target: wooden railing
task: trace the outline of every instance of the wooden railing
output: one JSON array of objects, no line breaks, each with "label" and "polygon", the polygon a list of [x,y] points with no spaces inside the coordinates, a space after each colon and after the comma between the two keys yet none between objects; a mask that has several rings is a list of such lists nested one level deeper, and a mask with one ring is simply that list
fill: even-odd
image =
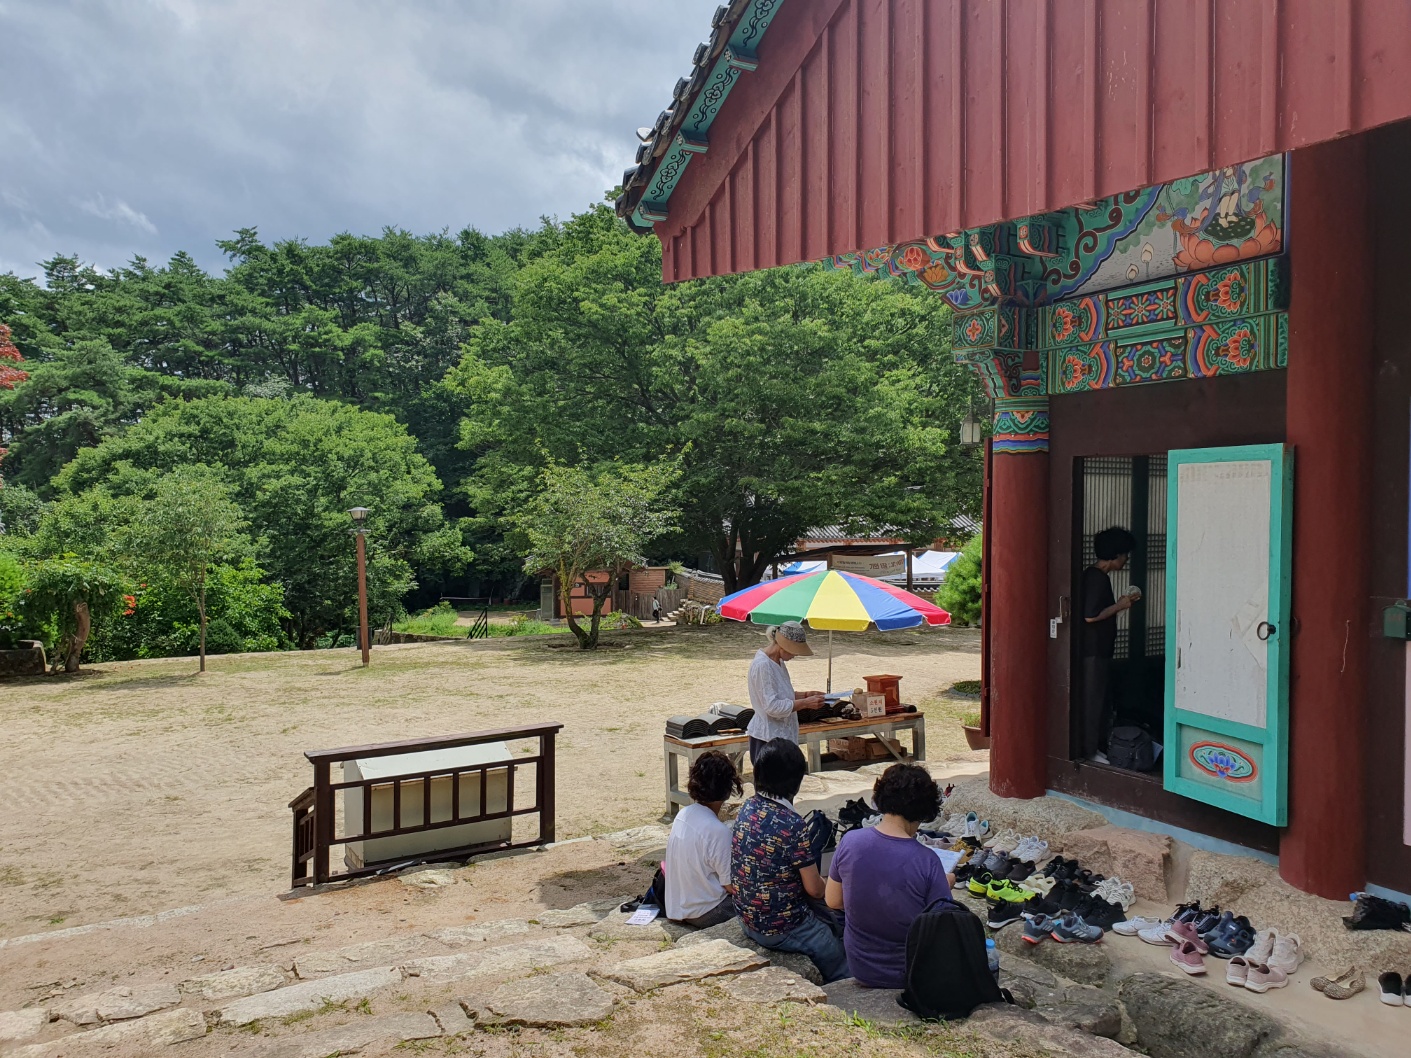
[{"label": "wooden railing", "polygon": [[[293,814],[291,886],[295,888],[374,874],[394,865],[465,858],[477,852],[541,845],[555,840],[555,737],[563,724],[542,724],[434,738],[305,752],[314,769],[314,784],[289,803]],[[452,848],[438,848],[421,856],[396,856],[333,872],[330,866],[332,848],[358,843],[529,815],[538,815],[537,835],[519,841],[498,839]],[[333,766],[351,761],[524,740],[537,739],[537,751],[513,758],[333,782]],[[433,820],[433,782],[449,782],[450,806],[445,818]],[[534,768],[533,804],[517,804],[515,777],[529,768]],[[384,798],[391,793],[391,826],[374,826],[374,791]],[[504,807],[491,810],[489,791],[490,774],[504,772]],[[479,776],[475,811],[465,812],[461,794],[465,776]],[[416,822],[404,824],[404,787],[420,785],[412,795]],[[341,833],[337,825],[338,793],[344,792],[344,819]],[[347,819],[348,801],[362,804],[356,820]],[[346,792],[357,791],[360,797],[350,799]]]}]

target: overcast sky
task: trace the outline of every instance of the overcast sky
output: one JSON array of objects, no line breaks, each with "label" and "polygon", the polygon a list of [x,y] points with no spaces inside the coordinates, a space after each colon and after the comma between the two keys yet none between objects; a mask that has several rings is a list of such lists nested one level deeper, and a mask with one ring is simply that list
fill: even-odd
[{"label": "overcast sky", "polygon": [[184,248],[212,269],[224,263],[213,242],[239,227],[256,226],[266,241],[299,235],[318,242],[339,231],[374,234],[390,224],[422,233],[471,225],[493,232],[579,211],[617,183],[634,156],[634,128],[652,123],[709,27],[714,0],[28,0],[0,0],[0,270],[35,276],[37,262],[62,251],[107,268],[141,254],[158,263]]}]

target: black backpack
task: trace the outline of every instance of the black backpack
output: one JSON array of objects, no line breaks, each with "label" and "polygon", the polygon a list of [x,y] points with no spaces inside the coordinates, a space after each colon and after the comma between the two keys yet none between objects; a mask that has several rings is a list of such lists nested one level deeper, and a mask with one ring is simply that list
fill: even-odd
[{"label": "black backpack", "polygon": [[965,1018],[978,1006],[989,1003],[1013,1001],[1007,992],[1001,989],[989,969],[983,924],[973,912],[951,900],[944,898],[933,903],[913,921],[908,931],[906,947],[906,986],[897,1002],[924,1020]]},{"label": "black backpack", "polygon": [[1152,736],[1142,728],[1134,726],[1115,727],[1111,732],[1107,754],[1109,763],[1115,767],[1142,772],[1150,771],[1155,763],[1155,751]]}]

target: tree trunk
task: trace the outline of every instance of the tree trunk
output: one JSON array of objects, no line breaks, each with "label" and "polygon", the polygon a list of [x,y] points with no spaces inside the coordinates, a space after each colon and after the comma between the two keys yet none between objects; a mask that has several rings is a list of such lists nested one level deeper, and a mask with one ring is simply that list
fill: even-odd
[{"label": "tree trunk", "polygon": [[592,649],[588,644],[588,633],[584,631],[578,623],[572,607],[572,588],[574,579],[569,576],[564,568],[560,567],[558,578],[560,600],[568,626],[578,643],[580,650]]},{"label": "tree trunk", "polygon": [[198,591],[198,596],[197,600],[200,630],[199,661],[199,672],[204,673],[206,669],[206,639],[207,617],[205,602],[204,585]]},{"label": "tree trunk", "polygon": [[590,627],[586,643],[582,644],[582,649],[589,650],[595,649],[598,645],[602,606],[606,600],[606,596],[594,593],[594,598],[590,621]]},{"label": "tree trunk", "polygon": [[78,671],[81,654],[91,630],[91,619],[88,604],[80,600],[73,604],[75,619],[75,630],[68,644],[69,648],[65,657],[64,666],[65,672],[73,673]]}]

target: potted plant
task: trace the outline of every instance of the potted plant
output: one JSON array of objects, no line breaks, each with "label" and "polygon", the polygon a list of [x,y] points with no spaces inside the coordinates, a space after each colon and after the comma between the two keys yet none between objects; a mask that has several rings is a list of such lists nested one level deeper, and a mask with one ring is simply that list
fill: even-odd
[{"label": "potted plant", "polygon": [[981,714],[977,709],[964,714],[961,719],[967,742],[971,750],[985,750],[990,748],[991,739],[983,733],[981,725]]}]

